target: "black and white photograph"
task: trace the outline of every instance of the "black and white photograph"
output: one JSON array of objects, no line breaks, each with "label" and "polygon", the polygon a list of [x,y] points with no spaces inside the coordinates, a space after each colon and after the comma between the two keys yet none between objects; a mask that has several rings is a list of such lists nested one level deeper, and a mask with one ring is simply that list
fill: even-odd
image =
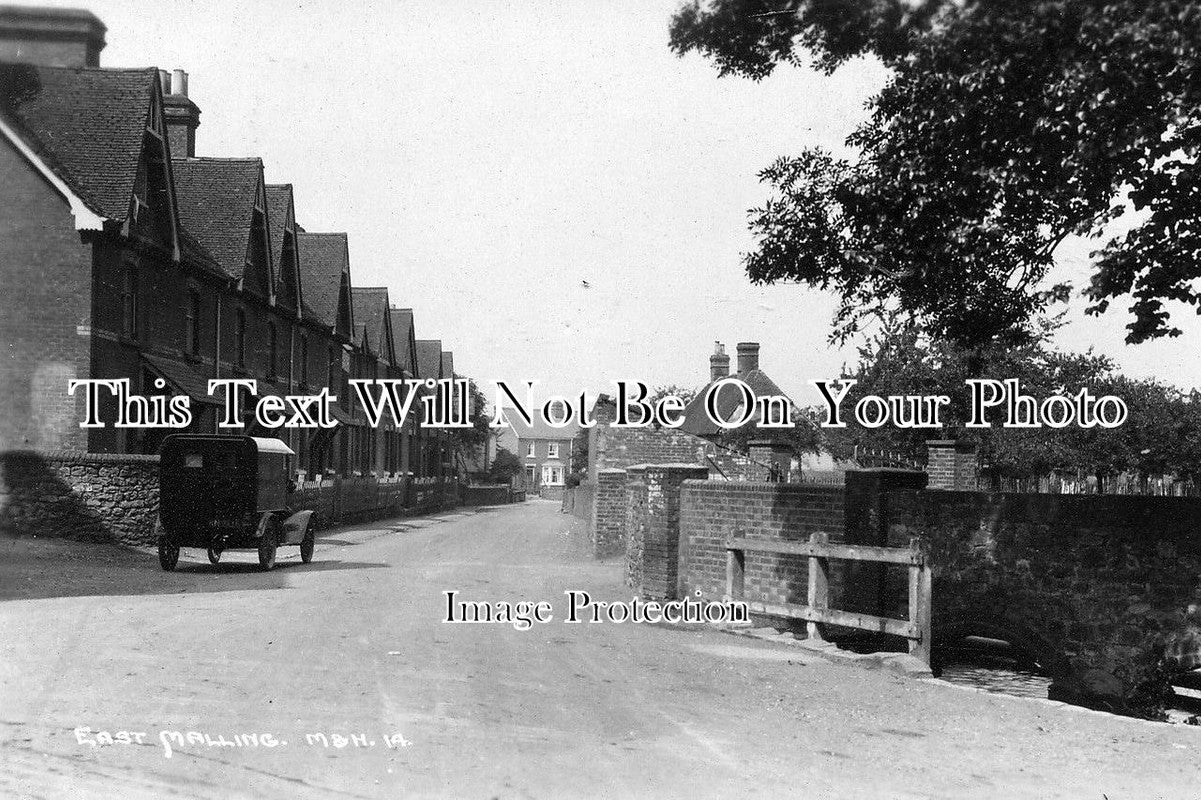
[{"label": "black and white photograph", "polygon": [[1186,800],[1201,794],[1201,4],[1184,0],[208,0],[28,0],[0,6],[0,799],[751,798]]}]

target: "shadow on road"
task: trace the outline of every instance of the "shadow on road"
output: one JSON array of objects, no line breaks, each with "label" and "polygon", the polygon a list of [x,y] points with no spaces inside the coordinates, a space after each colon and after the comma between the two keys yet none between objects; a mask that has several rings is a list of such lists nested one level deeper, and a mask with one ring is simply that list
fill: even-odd
[{"label": "shadow on road", "polygon": [[[291,559],[280,561],[271,572],[260,571],[251,551],[229,553],[231,560],[212,565],[206,562],[181,561],[175,572],[162,572],[154,553],[125,547],[50,538],[0,536],[0,601],[9,600],[96,596],[123,596],[281,589],[288,588],[290,577],[306,572],[382,568],[385,564],[322,557],[321,551],[310,565]],[[185,554],[203,556],[203,552],[185,550]],[[291,554],[287,548],[279,553],[286,559]]]}]

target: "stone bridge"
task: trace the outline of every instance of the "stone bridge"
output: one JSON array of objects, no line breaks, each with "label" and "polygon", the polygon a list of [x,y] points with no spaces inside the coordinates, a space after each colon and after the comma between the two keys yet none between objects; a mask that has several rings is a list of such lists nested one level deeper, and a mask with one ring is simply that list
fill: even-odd
[{"label": "stone bridge", "polygon": [[[731,535],[770,540],[806,540],[813,531],[826,531],[834,542],[906,547],[916,536],[932,564],[935,669],[940,647],[972,635],[1003,639],[1052,677],[1052,698],[1129,714],[1154,715],[1163,707],[1171,674],[1201,666],[1201,510],[1201,498],[1011,494],[926,489],[925,473],[899,470],[865,470],[848,473],[845,486],[711,481],[693,464],[635,466],[597,484],[596,522],[606,539],[618,534],[625,542],[628,581],[646,597],[678,597],[688,593],[717,598],[725,592],[725,539]],[[832,563],[831,607],[905,619],[907,606],[906,572],[890,565]],[[808,578],[807,558],[748,552],[745,582],[748,599],[804,604]]]}]

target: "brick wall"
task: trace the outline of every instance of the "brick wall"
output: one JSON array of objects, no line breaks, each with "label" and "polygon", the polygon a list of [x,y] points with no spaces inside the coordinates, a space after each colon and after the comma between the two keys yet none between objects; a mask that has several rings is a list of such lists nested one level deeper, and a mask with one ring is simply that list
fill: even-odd
[{"label": "brick wall", "polygon": [[[711,600],[724,596],[726,577],[725,539],[731,535],[762,539],[807,540],[811,532],[826,531],[835,543],[844,539],[844,491],[842,487],[795,484],[689,480],[683,483],[680,510],[681,551],[680,556],[681,588],[689,594],[699,591]],[[746,590],[748,598],[776,602],[804,603],[806,595],[808,568],[805,558],[748,552],[746,559]],[[831,565],[831,602],[840,596],[843,574],[836,563]]]},{"label": "brick wall", "polygon": [[86,432],[77,427],[83,394],[73,397],[66,394],[69,379],[89,377],[89,348],[87,334],[91,321],[91,245],[82,243],[66,203],[6,141],[0,141],[0,174],[5,176],[5,201],[0,211],[0,259],[6,291],[0,292],[0,451],[38,450],[43,452],[86,449]]},{"label": "brick wall", "polygon": [[158,504],[158,456],[67,453],[9,452],[0,454],[0,533],[12,535],[32,535],[134,545],[153,544]]},{"label": "brick wall", "polygon": [[595,482],[598,471],[609,469],[620,469],[639,464],[689,463],[696,464],[704,463],[705,455],[714,451],[713,445],[698,437],[673,429],[614,428],[609,424],[613,419],[614,410],[611,402],[599,402],[593,412],[598,424],[589,430],[589,480]]},{"label": "brick wall", "polygon": [[626,494],[625,490],[626,472],[621,469],[605,469],[598,472],[596,477],[591,529],[591,537],[594,555],[599,558],[610,556],[621,552],[624,548],[626,505]]},{"label": "brick wall", "polygon": [[[645,517],[640,527],[642,542],[642,563],[639,595],[654,599],[674,599],[683,596],[685,590],[680,580],[681,562],[686,561],[686,555],[681,552],[681,530],[682,484],[689,479],[704,479],[708,477],[708,468],[684,464],[647,465],[644,471],[645,497]],[[631,529],[628,534],[631,541],[636,537]]]},{"label": "brick wall", "polygon": [[973,491],[977,489],[978,475],[978,456],[974,446],[966,442],[958,442],[954,440],[929,440],[927,444],[927,464],[926,471],[929,476],[929,487],[935,489]]},{"label": "brick wall", "polygon": [[647,518],[647,494],[645,476],[646,469],[644,465],[635,465],[626,470],[625,501],[625,527],[626,583],[629,587],[637,589],[642,586],[644,547]]}]

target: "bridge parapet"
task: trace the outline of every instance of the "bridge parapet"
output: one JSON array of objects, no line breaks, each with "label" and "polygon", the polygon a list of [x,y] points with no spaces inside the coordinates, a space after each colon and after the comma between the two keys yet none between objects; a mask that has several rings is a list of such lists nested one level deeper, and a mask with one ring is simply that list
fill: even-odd
[{"label": "bridge parapet", "polygon": [[[936,657],[939,642],[974,634],[1006,639],[1042,665],[1053,677],[1053,698],[1134,714],[1153,714],[1161,706],[1169,673],[1201,666],[1201,613],[1189,613],[1201,603],[1201,498],[1011,494],[925,489],[925,475],[901,470],[864,470],[848,474],[845,489],[787,484],[761,484],[690,480],[683,483],[679,511],[680,582],[685,591],[718,594],[725,583],[724,541],[730,536],[770,541],[802,540],[815,530],[830,531],[831,541],[902,548],[918,536],[933,571],[933,638]],[[904,570],[873,564],[850,564],[830,569],[830,597],[839,609],[905,619],[909,587]],[[809,575],[805,558],[757,553],[746,560],[747,598],[779,603],[804,602]],[[646,554],[640,551],[641,569],[647,569]]]}]

